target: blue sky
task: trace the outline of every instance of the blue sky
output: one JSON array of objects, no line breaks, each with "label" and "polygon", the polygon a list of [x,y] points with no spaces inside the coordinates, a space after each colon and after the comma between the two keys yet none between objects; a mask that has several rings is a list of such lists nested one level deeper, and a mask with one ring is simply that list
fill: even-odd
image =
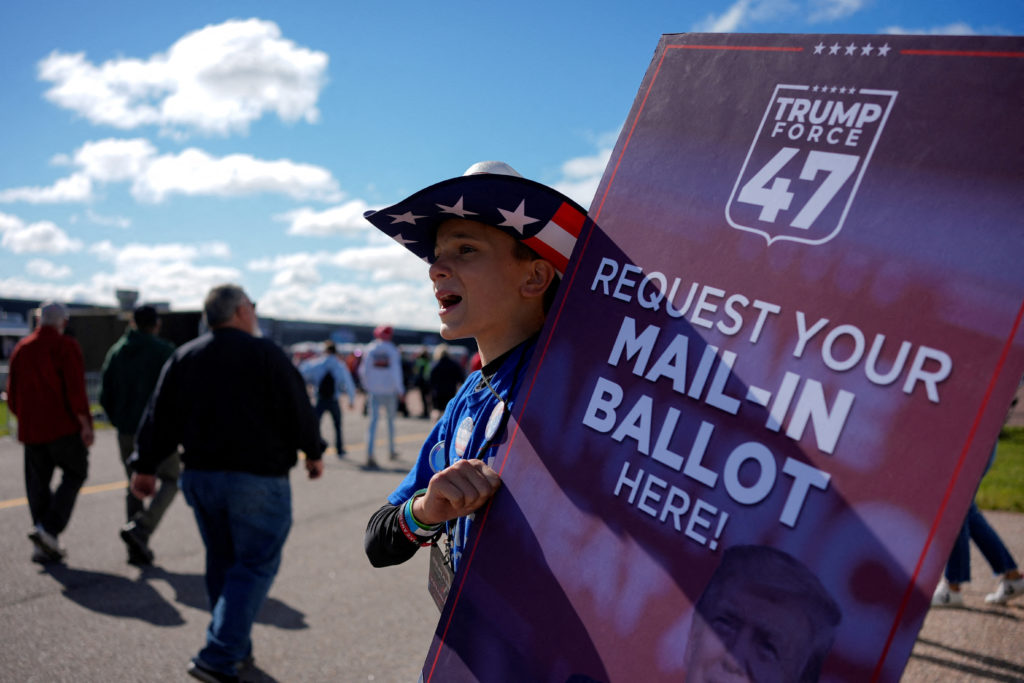
[{"label": "blue sky", "polygon": [[438,320],[424,265],[360,219],[363,210],[387,205],[428,184],[461,174],[475,160],[504,159],[528,177],[557,186],[587,207],[661,34],[688,32],[1023,34],[1023,0],[896,2],[877,0],[745,0],[717,2],[446,2],[164,2],[6,0],[0,9],[0,297],[49,298],[113,305],[115,288],[138,288],[144,301],[166,301],[175,309],[197,308],[209,286],[229,280],[245,286],[265,316],[435,328]]}]

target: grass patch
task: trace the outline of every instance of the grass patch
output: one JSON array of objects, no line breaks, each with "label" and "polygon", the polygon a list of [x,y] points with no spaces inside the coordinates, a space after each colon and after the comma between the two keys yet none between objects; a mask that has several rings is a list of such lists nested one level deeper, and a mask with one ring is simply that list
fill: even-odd
[{"label": "grass patch", "polygon": [[0,401],[0,436],[5,436],[9,434],[10,430],[8,406],[6,401]]},{"label": "grass patch", "polygon": [[1024,427],[1004,427],[999,438],[996,457],[991,468],[982,481],[976,499],[978,506],[983,509],[1024,512]]}]

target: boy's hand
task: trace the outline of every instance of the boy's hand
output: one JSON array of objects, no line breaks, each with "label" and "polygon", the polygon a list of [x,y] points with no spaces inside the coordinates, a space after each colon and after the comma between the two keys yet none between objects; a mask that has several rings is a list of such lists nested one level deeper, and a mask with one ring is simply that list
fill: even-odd
[{"label": "boy's hand", "polygon": [[500,476],[480,459],[458,460],[449,467],[433,475],[428,485],[426,494],[414,500],[413,514],[417,520],[426,525],[434,525],[470,514],[481,507],[490,500],[501,485]]}]

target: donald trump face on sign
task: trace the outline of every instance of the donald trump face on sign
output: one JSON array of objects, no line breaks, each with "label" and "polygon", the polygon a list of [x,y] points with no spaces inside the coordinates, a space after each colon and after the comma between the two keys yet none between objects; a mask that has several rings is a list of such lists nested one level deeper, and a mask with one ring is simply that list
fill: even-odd
[{"label": "donald trump face on sign", "polygon": [[687,683],[809,683],[818,680],[823,663],[832,644],[841,616],[839,608],[818,580],[803,564],[784,552],[765,546],[737,546],[728,550],[696,606],[685,658]]}]

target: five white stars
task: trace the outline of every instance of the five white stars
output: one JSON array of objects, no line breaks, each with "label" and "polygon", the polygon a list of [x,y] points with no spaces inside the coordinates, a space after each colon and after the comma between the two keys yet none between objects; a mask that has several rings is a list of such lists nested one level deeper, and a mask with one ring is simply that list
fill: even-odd
[{"label": "five white stars", "polygon": [[[820,41],[818,44],[813,46],[813,54],[818,55],[824,54],[827,47],[828,55],[838,55],[842,49],[845,56],[853,56],[858,54],[858,46],[852,42],[846,46],[842,46],[837,42],[828,47]],[[887,43],[879,47],[875,47],[870,43],[859,47],[861,56],[869,56],[873,53],[881,57],[887,57],[889,52],[892,50],[891,46]]]}]

